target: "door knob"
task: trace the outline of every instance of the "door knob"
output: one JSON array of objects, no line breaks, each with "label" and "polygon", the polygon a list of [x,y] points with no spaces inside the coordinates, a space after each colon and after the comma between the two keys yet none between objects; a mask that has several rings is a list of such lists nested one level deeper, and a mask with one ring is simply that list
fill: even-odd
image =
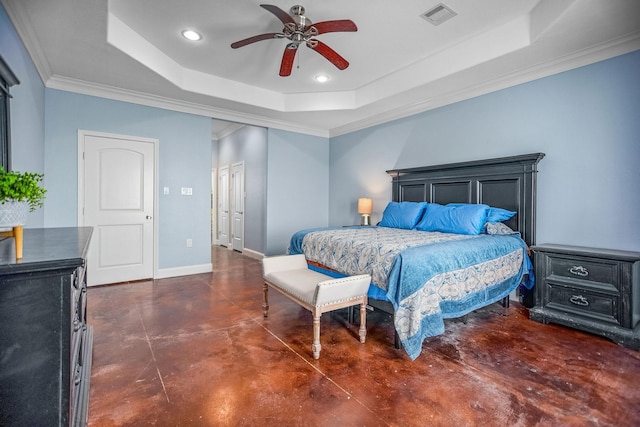
[{"label": "door knob", "polygon": [[152,217],[148,215],[147,214],[146,219],[152,219]]}]

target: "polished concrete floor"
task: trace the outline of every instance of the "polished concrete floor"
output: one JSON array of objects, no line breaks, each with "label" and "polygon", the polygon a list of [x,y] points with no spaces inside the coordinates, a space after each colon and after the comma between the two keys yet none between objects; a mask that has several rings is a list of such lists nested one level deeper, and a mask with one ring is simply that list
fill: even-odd
[{"label": "polished concrete floor", "polygon": [[261,262],[223,248],[214,248],[212,259],[214,273],[92,288],[88,292],[88,318],[95,331],[89,412],[89,426],[565,426],[640,426],[640,352],[626,349],[603,338],[559,326],[538,324],[527,319],[527,310],[515,302],[504,317],[498,303],[469,315],[466,324],[459,320],[447,320],[445,334],[425,342],[422,355],[412,362],[403,351],[393,348],[393,330],[389,316],[376,312],[368,314],[367,343],[359,343],[356,325],[348,325],[346,309],[323,315],[320,360],[312,359],[312,315],[275,292],[270,292],[270,315],[265,319],[262,315]]}]

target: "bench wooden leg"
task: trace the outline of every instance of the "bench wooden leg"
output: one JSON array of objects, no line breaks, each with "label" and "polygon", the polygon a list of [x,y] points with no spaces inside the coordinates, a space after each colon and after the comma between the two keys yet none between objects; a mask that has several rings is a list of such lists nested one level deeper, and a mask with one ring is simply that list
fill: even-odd
[{"label": "bench wooden leg", "polygon": [[266,317],[268,316],[268,308],[269,310],[268,301],[268,286],[265,282],[263,285],[263,302],[262,306],[263,310],[263,316]]},{"label": "bench wooden leg", "polygon": [[314,338],[312,347],[313,355],[314,359],[319,359],[321,349],[320,338],[320,320],[321,314],[314,314],[313,323],[313,332]]},{"label": "bench wooden leg", "polygon": [[367,304],[363,303],[360,306],[360,327],[359,331],[360,341],[361,343],[365,343],[366,337],[366,305]]}]

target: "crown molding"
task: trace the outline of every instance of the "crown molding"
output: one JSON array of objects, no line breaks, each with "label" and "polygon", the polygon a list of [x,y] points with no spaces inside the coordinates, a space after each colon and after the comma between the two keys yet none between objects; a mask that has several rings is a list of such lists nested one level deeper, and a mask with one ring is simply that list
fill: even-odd
[{"label": "crown molding", "polygon": [[[449,91],[445,93],[395,108],[390,108],[383,112],[333,128],[324,128],[308,126],[288,120],[278,119],[195,103],[104,85],[54,75],[31,26],[29,17],[11,2],[0,0],[30,56],[43,82],[45,87],[125,102],[209,117],[241,123],[328,138],[335,137],[424,112],[447,105],[587,65],[640,49],[640,31],[551,60],[502,75],[490,80]],[[229,134],[237,130],[232,129]]]},{"label": "crown molding", "polygon": [[262,116],[248,114],[149,94],[57,76],[50,77],[45,85],[50,88],[121,101],[226,120],[328,138],[338,136],[406,117],[524,83],[635,51],[640,49],[640,31],[626,36],[539,64],[499,76],[494,79],[400,107],[331,129],[312,128],[292,122],[267,118]]},{"label": "crown molding", "polygon": [[16,8],[13,3],[2,1],[2,4],[24,46],[32,60],[40,77],[42,82],[46,82],[52,75],[51,68],[33,30],[28,15],[24,13],[25,8]]},{"label": "crown molding", "polygon": [[543,63],[534,65],[520,70],[502,75],[493,79],[458,90],[448,92],[442,95],[420,101],[365,118],[330,130],[330,137],[335,137],[424,112],[458,102],[539,79],[632,52],[640,49],[640,32],[635,32],[626,36],[581,50]]},{"label": "crown molding", "polygon": [[58,76],[53,76],[45,82],[46,87],[50,88],[148,106],[210,117],[218,119],[277,129],[327,138],[335,137],[410,116],[500,90],[608,59],[640,49],[640,31],[629,35],[575,52],[552,60],[499,76],[494,79],[396,108],[340,126],[329,129],[312,128],[292,122],[268,118],[174,99]]},{"label": "crown molding", "polygon": [[257,126],[276,128],[282,130],[322,137],[329,137],[329,130],[309,127],[295,123],[213,107],[207,105],[188,102],[110,86],[97,84],[85,81],[53,75],[45,84],[47,88],[60,90],[92,96],[137,104],[164,109],[209,117],[224,120],[249,124]]}]

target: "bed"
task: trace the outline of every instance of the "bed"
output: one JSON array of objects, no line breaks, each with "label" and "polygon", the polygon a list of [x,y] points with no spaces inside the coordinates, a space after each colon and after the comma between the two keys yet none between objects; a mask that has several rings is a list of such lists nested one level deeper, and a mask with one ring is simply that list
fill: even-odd
[{"label": "bed", "polygon": [[392,180],[392,200],[386,208],[380,223],[375,226],[327,227],[299,231],[292,236],[288,253],[304,253],[311,268],[336,277],[367,273],[372,275],[368,305],[393,314],[397,339],[412,360],[420,356],[424,339],[444,333],[444,319],[459,317],[479,308],[501,300],[508,302],[508,295],[520,287],[527,292],[533,285],[533,269],[528,253],[528,246],[535,244],[535,213],[537,164],[544,156],[543,152],[524,155],[459,163],[387,171]]}]

